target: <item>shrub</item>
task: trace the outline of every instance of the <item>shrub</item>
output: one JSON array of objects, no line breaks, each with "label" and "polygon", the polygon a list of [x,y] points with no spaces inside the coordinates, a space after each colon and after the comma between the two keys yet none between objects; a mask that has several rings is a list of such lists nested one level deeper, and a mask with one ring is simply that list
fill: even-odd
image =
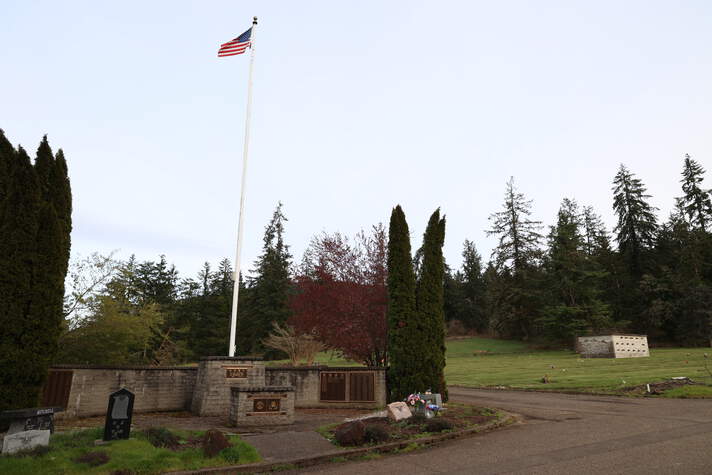
[{"label": "shrub", "polygon": [[449,430],[453,428],[453,426],[451,422],[445,419],[439,418],[435,418],[433,419],[429,419],[425,424],[425,432],[441,432],[445,430]]},{"label": "shrub", "polygon": [[388,430],[382,426],[373,424],[365,426],[365,433],[364,437],[366,442],[373,443],[380,443],[388,441],[390,438],[390,434]]},{"label": "shrub", "polygon": [[148,440],[154,447],[174,449],[179,446],[179,438],[174,434],[165,428],[149,428],[144,432]]},{"label": "shrub", "polygon": [[415,414],[410,418],[405,421],[410,425],[421,425],[425,423],[429,420],[424,415],[420,414]]},{"label": "shrub", "polygon": [[334,433],[335,438],[340,445],[345,446],[354,446],[363,444],[365,435],[365,426],[362,421],[358,421],[349,422],[337,427]]},{"label": "shrub", "polygon": [[92,467],[94,467],[105,464],[110,460],[109,456],[106,452],[102,451],[95,452],[89,452],[85,454],[74,459],[74,462],[79,463],[87,464]]},{"label": "shrub", "polygon": [[210,458],[215,456],[223,450],[232,446],[230,442],[223,433],[212,428],[205,433],[202,443],[203,449],[205,456]]},{"label": "shrub", "polygon": [[238,447],[233,446],[224,449],[219,452],[219,455],[225,460],[230,463],[238,463],[240,459],[240,455]]}]

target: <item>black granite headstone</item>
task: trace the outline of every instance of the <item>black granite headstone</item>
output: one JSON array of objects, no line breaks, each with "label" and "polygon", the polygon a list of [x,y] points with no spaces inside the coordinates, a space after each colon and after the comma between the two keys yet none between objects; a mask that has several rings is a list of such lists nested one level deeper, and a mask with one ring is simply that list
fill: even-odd
[{"label": "black granite headstone", "polygon": [[123,387],[110,395],[106,417],[105,427],[103,440],[107,441],[121,439],[128,439],[130,432],[133,407],[135,395]]}]

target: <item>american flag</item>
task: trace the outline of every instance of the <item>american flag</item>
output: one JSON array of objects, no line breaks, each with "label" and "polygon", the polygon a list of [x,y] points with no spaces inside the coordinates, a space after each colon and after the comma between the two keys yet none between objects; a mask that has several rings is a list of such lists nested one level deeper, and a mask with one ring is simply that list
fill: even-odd
[{"label": "american flag", "polygon": [[223,57],[243,54],[247,48],[251,46],[251,39],[252,27],[231,41],[222,44],[218,52],[218,57]]}]

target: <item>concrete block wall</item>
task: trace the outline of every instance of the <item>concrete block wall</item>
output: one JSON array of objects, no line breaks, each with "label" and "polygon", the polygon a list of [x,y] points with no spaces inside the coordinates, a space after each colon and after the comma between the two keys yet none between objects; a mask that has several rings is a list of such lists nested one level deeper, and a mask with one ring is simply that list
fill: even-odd
[{"label": "concrete block wall", "polygon": [[577,338],[576,350],[583,357],[627,358],[630,357],[645,357],[649,356],[649,349],[646,335],[605,335],[603,336],[589,336]]},{"label": "concrete block wall", "polygon": [[59,413],[54,417],[63,418],[105,415],[110,394],[124,387],[136,394],[134,412],[180,411],[189,409],[195,384],[197,368],[193,367],[127,367],[117,368],[94,366],[55,366],[54,369],[69,369],[73,371],[72,381],[67,407],[64,412]]},{"label": "concrete block wall", "polygon": [[581,354],[582,357],[591,358],[601,357],[604,358],[610,358],[614,357],[614,353],[611,334],[606,336],[594,336],[578,337],[577,340],[576,351]]},{"label": "concrete block wall", "polygon": [[[253,357],[207,357],[200,360],[191,406],[191,410],[194,414],[202,416],[223,416],[228,414],[231,402],[231,387],[252,387],[265,386],[265,365],[261,359]],[[246,377],[232,378],[227,370],[246,369]]]},{"label": "concrete block wall", "polygon": [[[235,426],[260,426],[290,424],[294,423],[295,393],[293,387],[266,386],[258,388],[246,388],[232,387],[231,392],[231,401],[229,415],[229,422]],[[255,411],[255,400],[274,399],[279,400],[280,407],[278,411]]]},{"label": "concrete block wall", "polygon": [[[294,386],[293,398],[295,406],[304,408],[335,407],[378,408],[386,405],[386,389],[385,368],[344,367],[340,368],[322,366],[316,367],[265,367],[263,362],[254,358],[242,358],[212,357],[201,360],[203,371],[199,372],[197,367],[113,367],[66,365],[54,365],[53,369],[72,371],[73,375],[66,410],[54,416],[60,418],[100,416],[105,415],[110,394],[124,387],[136,394],[134,412],[146,412],[179,411],[189,410],[199,415],[224,416],[229,413],[232,387]],[[321,375],[323,371],[330,372],[338,371],[349,372],[359,371],[374,372],[375,402],[320,402]],[[227,368],[246,368],[246,378],[228,378]],[[346,392],[348,400],[349,390],[347,385]]]},{"label": "concrete block wall", "polygon": [[644,357],[649,357],[649,349],[646,335],[613,335],[612,339],[615,356],[617,358]]},{"label": "concrete block wall", "polygon": [[[338,367],[312,366],[304,367],[299,366],[295,367],[267,367],[265,374],[266,384],[274,386],[293,386],[295,390],[295,407],[301,408],[340,407],[367,408],[377,408],[385,406],[387,402],[386,373],[385,368],[375,367],[371,368],[365,367]],[[348,400],[349,390],[349,377],[346,378],[346,392],[347,400],[342,402],[320,402],[321,388],[321,372],[369,372],[374,373],[374,388],[375,402],[353,402]]]}]

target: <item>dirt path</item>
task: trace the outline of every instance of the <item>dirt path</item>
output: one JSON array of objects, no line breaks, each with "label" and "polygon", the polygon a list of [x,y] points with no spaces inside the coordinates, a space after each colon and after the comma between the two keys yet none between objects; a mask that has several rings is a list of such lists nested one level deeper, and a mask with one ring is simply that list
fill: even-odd
[{"label": "dirt path", "polygon": [[449,390],[453,401],[505,409],[523,415],[525,422],[496,432],[450,442],[433,448],[371,461],[331,464],[304,470],[299,473],[378,474],[406,473],[411,474],[442,473],[465,474],[628,474],[712,474],[712,400],[697,400],[607,397],[526,392],[478,390],[454,387]]}]

